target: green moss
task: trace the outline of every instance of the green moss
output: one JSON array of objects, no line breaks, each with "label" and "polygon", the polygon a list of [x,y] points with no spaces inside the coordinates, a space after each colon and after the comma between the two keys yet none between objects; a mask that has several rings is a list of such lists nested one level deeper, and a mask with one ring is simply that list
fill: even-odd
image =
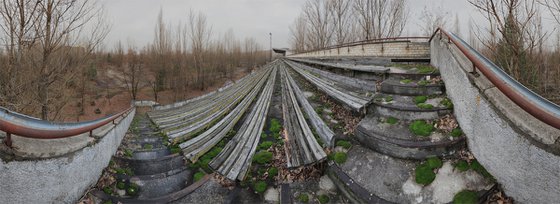
[{"label": "green moss", "polygon": [[269,141],[264,141],[266,142],[262,142],[260,145],[259,143],[258,149],[263,150],[268,150],[273,144],[273,142]]},{"label": "green moss", "polygon": [[464,172],[462,171],[467,171],[469,169],[469,165],[466,161],[462,160],[459,161],[454,165],[456,169],[459,169],[457,170]]},{"label": "green moss", "polygon": [[132,157],[133,155],[133,150],[129,149],[125,149],[124,152],[124,156],[128,157]]},{"label": "green moss", "polygon": [[121,190],[126,188],[126,186],[124,182],[120,181],[118,182],[117,182],[116,186],[118,189],[122,189]]},{"label": "green moss", "polygon": [[443,163],[442,160],[437,157],[432,157],[428,158],[426,162],[429,167],[433,169],[436,169],[442,167]]},{"label": "green moss", "polygon": [[404,79],[399,82],[403,84],[408,84],[412,82],[412,80],[410,79]]},{"label": "green moss", "polygon": [[420,136],[428,136],[434,131],[434,127],[430,124],[423,120],[417,120],[410,124],[409,129],[413,134]]},{"label": "green moss", "polygon": [[106,200],[108,201],[104,201],[103,204],[110,204],[114,203],[110,200]]},{"label": "green moss", "polygon": [[196,173],[195,173],[193,177],[194,181],[195,182],[196,182],[202,179],[205,175],[205,173],[200,171]]},{"label": "green moss", "polygon": [[418,108],[423,109],[432,109],[435,107],[431,104],[423,103],[418,103],[417,106]]},{"label": "green moss", "polygon": [[319,106],[320,107],[316,107],[315,110],[315,111],[318,115],[322,115],[323,111],[323,108]]},{"label": "green moss", "polygon": [[344,163],[347,159],[347,154],[343,152],[336,152],[334,155],[334,161],[339,164],[340,164]]},{"label": "green moss", "polygon": [[452,109],[453,108],[453,104],[451,100],[449,98],[445,98],[439,103],[448,109]]},{"label": "green moss", "polygon": [[261,133],[261,138],[264,139],[268,137],[269,136],[265,133]]},{"label": "green moss", "polygon": [[280,123],[277,119],[271,119],[269,131],[270,129],[270,132],[275,133],[279,133],[281,131],[282,127]]},{"label": "green moss", "polygon": [[430,84],[430,81],[425,80],[421,80],[417,82],[417,85],[422,86],[426,86]]},{"label": "green moss", "polygon": [[135,196],[138,192],[138,186],[134,184],[130,184],[128,188],[126,189],[126,193],[131,196]]},{"label": "green moss", "polygon": [[463,133],[461,129],[459,128],[455,128],[451,131],[450,135],[451,133],[451,136],[456,137],[458,137],[462,135]]},{"label": "green moss", "polygon": [[255,191],[258,193],[264,193],[266,191],[267,187],[267,183],[263,181],[259,181],[253,186]]},{"label": "green moss", "polygon": [[393,117],[390,117],[386,119],[385,122],[391,124],[392,125],[397,123],[398,121],[398,119]]},{"label": "green moss", "polygon": [[477,193],[473,191],[463,190],[455,195],[453,199],[453,204],[474,204],[478,203],[478,198]]},{"label": "green moss", "polygon": [[394,100],[393,96],[389,96],[391,95],[387,96],[383,99],[385,99],[385,102],[392,102]]},{"label": "green moss", "polygon": [[226,137],[231,137],[235,136],[236,132],[235,130],[230,130],[226,135]]},{"label": "green moss", "polygon": [[170,150],[171,153],[174,154],[181,152],[181,148],[179,147],[171,147]]},{"label": "green moss", "polygon": [[303,203],[307,203],[309,202],[309,198],[308,194],[304,193],[300,193],[298,197],[298,200]]},{"label": "green moss", "polygon": [[330,201],[330,197],[329,199],[328,195],[322,194],[324,195],[319,195],[318,197],[319,203],[324,204],[329,202]]},{"label": "green moss", "polygon": [[340,140],[336,142],[336,146],[340,146],[346,149],[348,149],[353,145],[348,141],[344,140]]},{"label": "green moss", "polygon": [[425,103],[427,101],[428,97],[426,96],[416,96],[414,99],[415,104]]},{"label": "green moss", "polygon": [[111,187],[107,186],[103,188],[103,192],[108,195],[112,195],[113,192]]},{"label": "green moss", "polygon": [[476,160],[473,160],[470,165],[470,168],[475,171],[484,176],[484,177],[493,181],[495,180],[493,176]]},{"label": "green moss", "polygon": [[420,165],[415,169],[415,179],[416,183],[424,185],[427,185],[431,183],[435,179],[436,175],[433,171],[433,169],[426,163],[424,163]]},{"label": "green moss", "polygon": [[277,175],[278,173],[278,168],[274,167],[271,167],[268,171],[268,173],[269,177],[273,177]]},{"label": "green moss", "polygon": [[149,150],[153,149],[153,145],[151,144],[144,144],[143,148],[147,150]]},{"label": "green moss", "polygon": [[115,169],[117,174],[129,175],[130,176],[134,175],[134,174],[131,168],[119,168]]},{"label": "green moss", "polygon": [[273,154],[271,152],[265,151],[261,151],[254,155],[253,162],[255,162],[259,164],[264,164],[268,163],[272,160]]},{"label": "green moss", "polygon": [[428,65],[417,65],[418,73],[423,74],[435,73],[438,70],[436,69],[435,68]]}]

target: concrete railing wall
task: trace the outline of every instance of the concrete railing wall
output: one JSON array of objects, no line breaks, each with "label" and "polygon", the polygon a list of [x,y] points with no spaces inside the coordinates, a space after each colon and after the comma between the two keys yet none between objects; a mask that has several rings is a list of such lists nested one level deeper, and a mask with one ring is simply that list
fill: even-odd
[{"label": "concrete railing wall", "polygon": [[103,170],[108,164],[112,156],[116,151],[120,144],[135,114],[135,109],[114,125],[109,124],[96,134],[94,130],[94,135],[95,139],[83,148],[78,149],[67,147],[68,152],[48,158],[22,158],[9,161],[4,160],[0,161],[0,203],[76,203],[85,192],[89,188],[95,185]]},{"label": "concrete railing wall", "polygon": [[286,57],[300,57],[304,58],[311,57],[358,57],[362,56],[375,57],[383,57],[406,58],[430,58],[430,44],[427,42],[418,42],[396,41],[390,42],[382,42],[349,46],[345,47],[322,50],[295,54]]},{"label": "concrete railing wall", "polygon": [[482,75],[472,74],[473,64],[452,44],[446,39],[440,39],[436,36],[431,43],[431,63],[439,69],[446,86],[447,93],[454,103],[454,113],[462,129],[467,136],[469,148],[482,165],[492,174],[503,187],[507,195],[513,197],[518,203],[557,203],[560,199],[560,160],[558,142],[560,131],[534,118],[516,105]]}]

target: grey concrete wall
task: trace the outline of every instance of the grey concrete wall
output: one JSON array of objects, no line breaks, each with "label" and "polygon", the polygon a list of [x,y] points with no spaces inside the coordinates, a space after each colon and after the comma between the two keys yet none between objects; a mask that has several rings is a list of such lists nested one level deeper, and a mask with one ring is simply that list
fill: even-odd
[{"label": "grey concrete wall", "polygon": [[112,156],[116,151],[130,124],[135,114],[135,109],[115,126],[109,130],[96,142],[81,149],[53,158],[18,161],[0,161],[0,203],[76,203],[79,198],[83,195],[88,188],[95,185],[103,170],[108,164]]},{"label": "grey concrete wall", "polygon": [[507,195],[513,197],[518,203],[557,203],[560,199],[560,158],[555,147],[559,131],[537,120],[522,110],[504,95],[483,76],[476,77],[469,73],[472,69],[472,63],[453,45],[445,39],[434,38],[431,44],[431,61],[433,65],[439,68],[447,89],[447,93],[454,103],[454,112],[461,127],[467,136],[468,145],[471,151],[485,168],[502,184]]},{"label": "grey concrete wall", "polygon": [[289,57],[351,57],[369,56],[372,57],[384,57],[407,58],[430,58],[430,46],[428,42],[385,42],[383,43],[377,43],[358,45],[350,46],[346,47],[329,49],[317,51],[295,54],[287,56]]}]

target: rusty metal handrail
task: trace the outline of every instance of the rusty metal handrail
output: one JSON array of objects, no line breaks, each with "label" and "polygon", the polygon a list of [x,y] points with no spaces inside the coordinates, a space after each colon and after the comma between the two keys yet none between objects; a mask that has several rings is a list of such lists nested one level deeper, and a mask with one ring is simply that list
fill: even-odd
[{"label": "rusty metal handrail", "polygon": [[117,114],[103,118],[86,122],[72,123],[59,123],[49,122],[14,112],[8,110],[4,108],[0,107],[0,130],[6,132],[7,136],[5,142],[9,146],[11,146],[11,135],[13,134],[24,137],[38,139],[53,139],[70,137],[89,132],[91,136],[93,130],[105,125],[130,112],[135,107],[131,105],[131,107]]},{"label": "rusty metal handrail", "polygon": [[428,40],[431,38],[427,37],[391,37],[387,38],[383,38],[367,40],[358,41],[329,46],[322,48],[315,49],[311,50],[308,50],[296,53],[294,54],[300,54],[314,52],[324,50],[333,49],[351,46],[369,44],[377,43],[390,42],[413,42],[410,40],[417,39],[423,39]]},{"label": "rusty metal handrail", "polygon": [[480,70],[489,81],[511,100],[532,116],[549,125],[558,129],[560,129],[560,107],[527,88],[507,74],[500,68],[491,61],[478,52],[464,41],[453,33],[449,33],[439,27],[434,33],[430,39],[431,41],[435,35],[439,32],[446,36],[451,44],[452,43],[471,61],[476,69]]}]

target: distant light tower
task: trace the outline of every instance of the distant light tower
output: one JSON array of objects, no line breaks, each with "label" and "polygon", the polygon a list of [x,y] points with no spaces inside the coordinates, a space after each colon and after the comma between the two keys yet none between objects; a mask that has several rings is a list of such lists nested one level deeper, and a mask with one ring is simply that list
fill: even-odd
[{"label": "distant light tower", "polygon": [[270,56],[269,60],[271,63],[272,59],[272,51],[273,53],[272,46],[272,33],[269,33],[270,39]]}]

